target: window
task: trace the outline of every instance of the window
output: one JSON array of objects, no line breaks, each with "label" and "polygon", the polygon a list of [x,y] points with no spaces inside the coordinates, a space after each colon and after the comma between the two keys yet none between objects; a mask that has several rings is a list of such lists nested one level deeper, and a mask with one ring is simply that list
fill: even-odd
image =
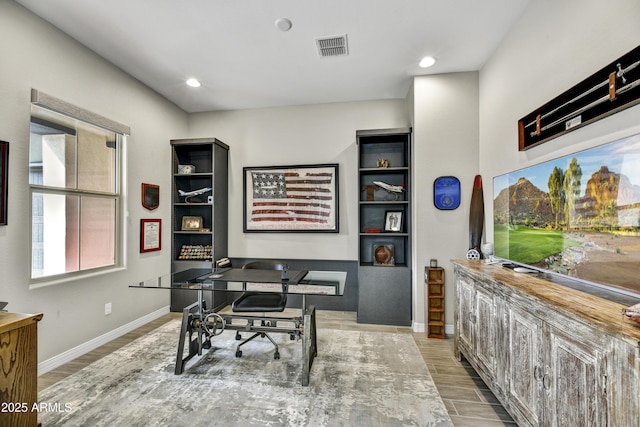
[{"label": "window", "polygon": [[[34,101],[31,110],[29,171],[30,192],[32,204],[31,279],[37,281],[63,275],[74,275],[91,270],[117,267],[121,262],[120,222],[121,194],[120,160],[124,134],[95,124],[94,115],[74,107],[69,109],[75,116],[54,111]],[[36,91],[36,98],[58,101]],[[69,106],[60,100],[55,106],[57,111],[65,110],[59,106]],[[90,120],[83,120],[77,117],[82,116]]]}]

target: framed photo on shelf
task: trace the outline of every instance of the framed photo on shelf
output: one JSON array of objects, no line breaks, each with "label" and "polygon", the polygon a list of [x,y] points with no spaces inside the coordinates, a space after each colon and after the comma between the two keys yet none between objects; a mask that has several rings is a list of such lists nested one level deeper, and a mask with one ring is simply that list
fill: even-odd
[{"label": "framed photo on shelf", "polygon": [[0,141],[0,225],[7,225],[7,209],[8,187],[8,163],[9,143],[4,141]]},{"label": "framed photo on shelf", "polygon": [[200,231],[203,227],[203,218],[198,216],[183,216],[182,219],[181,231]]},{"label": "framed photo on shelf", "polygon": [[161,219],[141,219],[140,232],[140,252],[142,253],[162,250],[161,249]]},{"label": "framed photo on shelf", "polygon": [[384,228],[385,232],[402,232],[403,215],[403,211],[385,211],[385,224]]},{"label": "framed photo on shelf", "polygon": [[243,180],[244,202],[244,232],[339,232],[339,223],[338,164],[319,164],[314,165],[259,167],[245,167]]}]

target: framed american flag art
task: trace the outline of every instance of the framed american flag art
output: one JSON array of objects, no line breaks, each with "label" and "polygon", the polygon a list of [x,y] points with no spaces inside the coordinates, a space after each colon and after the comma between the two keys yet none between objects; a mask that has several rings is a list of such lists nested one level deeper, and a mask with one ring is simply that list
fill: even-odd
[{"label": "framed american flag art", "polygon": [[244,209],[244,232],[339,232],[338,164],[259,167],[243,167]]}]

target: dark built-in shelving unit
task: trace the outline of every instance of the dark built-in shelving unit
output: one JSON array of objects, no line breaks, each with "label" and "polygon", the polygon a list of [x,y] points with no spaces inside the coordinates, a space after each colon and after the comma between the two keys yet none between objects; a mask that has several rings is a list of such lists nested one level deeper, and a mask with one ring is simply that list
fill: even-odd
[{"label": "dark built-in shelving unit", "polygon": [[[172,273],[180,272],[191,268],[211,268],[214,261],[227,256],[228,246],[228,146],[216,138],[199,138],[170,140],[172,151],[172,220],[171,229],[172,241],[171,254],[172,258],[171,267]],[[181,290],[172,290],[171,303],[171,311],[179,311],[196,300],[196,292]],[[227,295],[223,292],[209,292],[204,296],[208,308],[221,308],[227,304]],[[183,220],[186,217],[202,218],[199,229],[183,229]],[[179,191],[190,192],[209,187],[213,189],[209,192],[189,197],[181,196]]]},{"label": "dark built-in shelving unit", "polygon": [[[412,320],[411,229],[411,128],[398,128],[397,129],[363,130],[356,132],[358,148],[359,222],[358,322],[366,323],[400,325],[409,326]],[[402,213],[401,227],[396,231],[385,231],[387,213],[398,212]],[[375,184],[374,181],[405,188],[400,192],[388,191]],[[381,256],[376,257],[375,251],[385,245]],[[392,255],[392,260],[387,260],[390,251]]]}]

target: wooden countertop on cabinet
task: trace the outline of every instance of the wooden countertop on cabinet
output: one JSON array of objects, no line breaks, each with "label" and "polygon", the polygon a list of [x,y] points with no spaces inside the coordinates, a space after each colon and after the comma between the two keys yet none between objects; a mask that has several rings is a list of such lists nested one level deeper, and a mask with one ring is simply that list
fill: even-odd
[{"label": "wooden countertop on cabinet", "polygon": [[618,303],[539,278],[537,273],[516,273],[511,269],[503,267],[499,264],[487,264],[481,261],[461,259],[453,259],[454,267],[458,265],[476,274],[485,281],[493,281],[509,288],[514,292],[521,293],[537,298],[561,312],[589,325],[605,331],[609,334],[627,342],[633,346],[640,347],[640,324],[622,317],[622,309],[627,306]]}]

